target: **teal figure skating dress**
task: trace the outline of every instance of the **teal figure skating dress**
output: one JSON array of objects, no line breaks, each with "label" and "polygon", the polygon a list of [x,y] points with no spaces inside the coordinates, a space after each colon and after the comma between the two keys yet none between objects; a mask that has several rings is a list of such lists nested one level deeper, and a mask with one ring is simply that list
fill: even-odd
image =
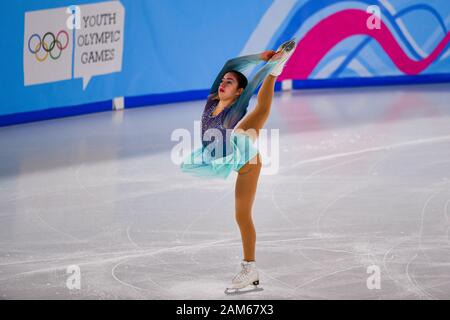
[{"label": "teal figure skating dress", "polygon": [[231,70],[242,72],[249,68],[252,65],[256,65],[263,61],[258,54],[254,54],[235,58],[227,61],[215,80],[208,96],[207,101],[202,116],[202,146],[192,151],[183,161],[180,166],[182,171],[197,177],[226,179],[233,170],[237,172],[250,160],[258,154],[258,150],[253,143],[251,139],[247,134],[234,132],[234,127],[246,114],[250,98],[258,87],[275,66],[277,62],[269,61],[259,70],[248,84],[238,99],[230,106],[224,109],[221,113],[216,116],[212,115],[219,101],[214,99],[217,93],[220,84],[224,75]]}]

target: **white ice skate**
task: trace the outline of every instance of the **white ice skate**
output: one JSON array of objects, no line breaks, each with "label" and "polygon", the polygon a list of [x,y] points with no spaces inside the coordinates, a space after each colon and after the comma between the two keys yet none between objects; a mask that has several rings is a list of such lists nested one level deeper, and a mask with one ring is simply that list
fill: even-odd
[{"label": "white ice skate", "polygon": [[[262,291],[263,289],[258,287],[259,283],[259,275],[256,266],[255,262],[241,261],[241,271],[233,278],[231,286],[225,290],[225,294],[231,295],[234,294],[241,294],[245,293],[258,291]],[[253,288],[246,288],[252,284]]]},{"label": "white ice skate", "polygon": [[279,76],[282,72],[285,65],[294,52],[296,47],[296,43],[294,39],[283,43],[279,48],[278,47],[277,53],[282,52],[282,56],[277,60],[273,61],[277,63],[276,65],[272,70],[270,74],[274,76]]}]

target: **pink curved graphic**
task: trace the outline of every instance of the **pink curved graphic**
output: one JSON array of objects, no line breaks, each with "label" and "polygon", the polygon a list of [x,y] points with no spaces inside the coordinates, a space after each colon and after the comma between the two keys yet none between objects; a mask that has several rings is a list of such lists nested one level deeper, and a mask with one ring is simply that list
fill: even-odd
[{"label": "pink curved graphic", "polygon": [[310,30],[298,44],[294,53],[278,80],[291,79],[307,79],[323,57],[336,45],[343,40],[351,36],[358,35],[367,35],[373,37],[382,47],[399,70],[409,75],[416,75],[428,67],[431,63],[437,59],[450,40],[450,31],[429,56],[419,61],[412,60],[402,49],[384,22],[381,20],[381,29],[370,30],[367,26],[367,22],[371,15],[365,11],[354,9],[349,9],[334,14],[324,19]]}]

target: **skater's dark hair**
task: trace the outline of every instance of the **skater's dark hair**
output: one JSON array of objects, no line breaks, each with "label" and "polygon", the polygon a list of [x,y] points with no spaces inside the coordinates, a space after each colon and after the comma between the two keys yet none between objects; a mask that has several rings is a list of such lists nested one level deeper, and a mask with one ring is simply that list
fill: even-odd
[{"label": "skater's dark hair", "polygon": [[[243,88],[245,89],[246,88],[248,84],[248,80],[246,76],[242,73],[236,70],[231,70],[226,72],[227,73],[231,73],[235,75],[237,79],[238,83],[238,89]],[[219,100],[219,96],[217,91],[215,95],[212,99]]]},{"label": "skater's dark hair", "polygon": [[235,75],[236,75],[238,82],[238,90],[239,88],[243,88],[245,89],[248,84],[248,81],[245,75],[240,72],[236,70],[232,70],[227,72],[232,73]]}]

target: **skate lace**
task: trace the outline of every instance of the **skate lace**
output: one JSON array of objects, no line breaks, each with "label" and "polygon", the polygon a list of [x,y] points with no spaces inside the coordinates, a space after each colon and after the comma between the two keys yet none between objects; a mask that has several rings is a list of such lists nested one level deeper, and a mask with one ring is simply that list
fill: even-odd
[{"label": "skate lace", "polygon": [[250,267],[249,265],[241,264],[242,268],[240,272],[234,277],[233,281],[240,281],[246,279],[251,271]]}]

